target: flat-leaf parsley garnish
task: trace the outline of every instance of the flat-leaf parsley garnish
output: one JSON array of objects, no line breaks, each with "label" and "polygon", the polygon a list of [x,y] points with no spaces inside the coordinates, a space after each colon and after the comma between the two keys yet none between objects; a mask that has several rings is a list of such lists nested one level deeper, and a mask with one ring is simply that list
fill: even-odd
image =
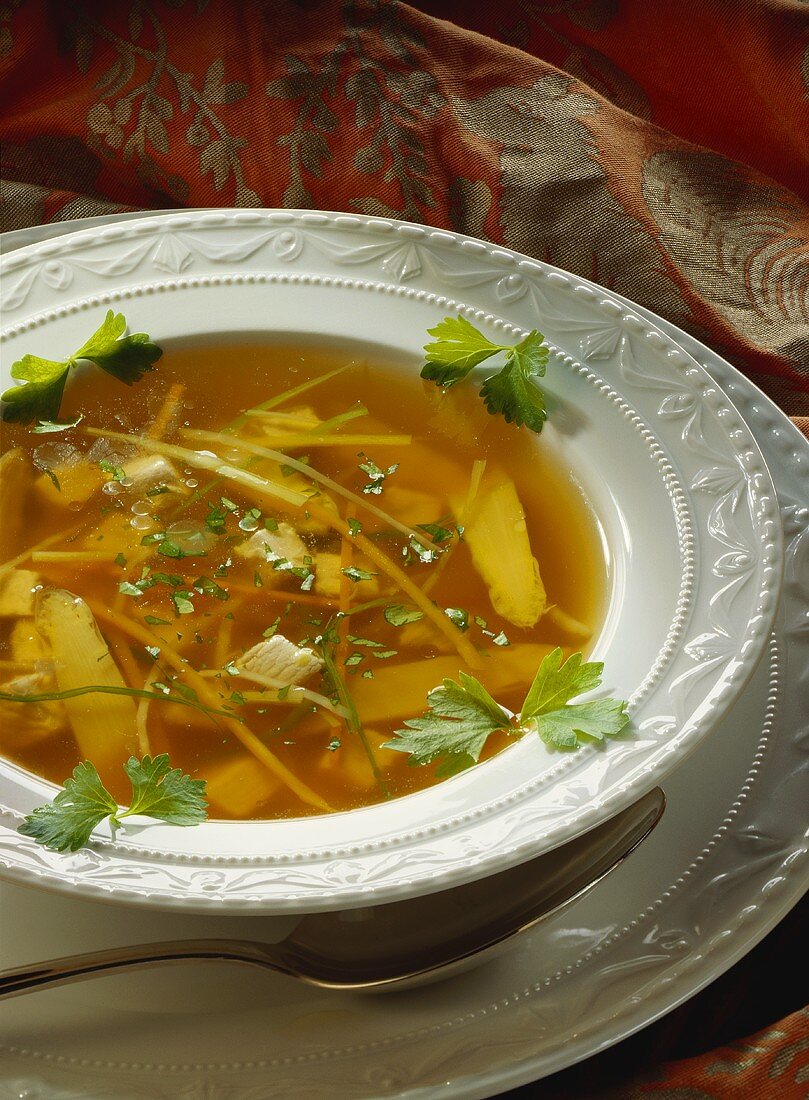
[{"label": "flat-leaf parsley garnish", "polygon": [[108,817],[114,835],[124,818],[135,815],[148,816],[174,825],[189,826],[198,824],[207,818],[207,804],[204,800],[206,781],[193,779],[178,768],[172,770],[167,753],[152,758],[146,754],[141,761],[131,757],[123,767],[133,788],[130,806],[122,811],[102,782],[94,765],[88,761],[81,762],[51,803],[39,807],[26,817],[19,829],[20,833],[57,852],[74,852],[86,845],[94,828]]},{"label": "flat-leaf parsley garnish", "polygon": [[10,377],[26,384],[8,388],[0,397],[3,403],[2,421],[24,423],[43,422],[47,431],[58,430],[54,423],[58,416],[64,389],[70,372],[81,360],[89,361],[128,385],[134,384],[160,357],[163,351],[144,333],[124,334],[128,324],[124,316],[109,309],[103,323],[79,349],[62,361],[49,360],[28,353],[12,365]]},{"label": "flat-leaf parsley garnish", "polygon": [[495,701],[480,682],[468,674],[460,672],[458,682],[448,679],[427,695],[428,712],[421,717],[409,720],[384,747],[409,754],[411,766],[425,765],[439,760],[436,776],[443,777],[453,775],[477,762],[489,736],[500,729],[519,738],[532,731],[549,745],[558,749],[576,749],[582,736],[599,741],[619,733],[629,721],[626,701],[601,699],[570,705],[571,699],[600,685],[603,668],[602,662],[583,662],[581,653],[573,653],[564,663],[562,649],[557,647],[544,658],[523,703],[520,713],[513,717]]},{"label": "flat-leaf parsley garnish", "polygon": [[514,345],[494,344],[463,316],[446,318],[427,332],[436,339],[425,345],[426,361],[420,376],[448,389],[467,376],[472,369],[499,353],[505,353],[505,362],[501,369],[485,379],[480,392],[488,411],[492,415],[502,414],[507,422],[520,426],[524,424],[532,431],[540,432],[548,415],[542,390],[530,380],[545,375],[549,353],[542,334],[535,329]]}]

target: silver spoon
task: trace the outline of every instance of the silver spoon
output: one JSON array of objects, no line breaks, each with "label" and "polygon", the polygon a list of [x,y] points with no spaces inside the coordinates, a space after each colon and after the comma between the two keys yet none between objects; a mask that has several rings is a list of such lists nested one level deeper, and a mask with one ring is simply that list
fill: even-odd
[{"label": "silver spoon", "polygon": [[285,939],[275,944],[223,939],[169,941],[80,954],[0,972],[0,999],[118,971],[187,960],[213,959],[257,965],[319,987],[343,990],[379,989],[438,977],[540,922],[584,894],[627,857],[659,822],[666,804],[662,789],[656,789],[599,827],[545,855],[489,877],[453,889],[370,908],[305,915]]}]

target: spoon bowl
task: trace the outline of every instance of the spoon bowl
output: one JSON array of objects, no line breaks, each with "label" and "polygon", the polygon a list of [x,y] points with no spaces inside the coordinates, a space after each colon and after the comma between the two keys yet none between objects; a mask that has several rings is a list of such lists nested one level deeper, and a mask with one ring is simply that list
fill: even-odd
[{"label": "spoon bowl", "polygon": [[259,966],[317,987],[348,991],[397,989],[439,979],[490,956],[500,946],[580,898],[622,862],[656,826],[666,806],[663,790],[657,788],[599,827],[538,858],[454,889],[368,908],[305,915],[283,941],[271,944],[236,939],[186,940],[130,946],[72,956],[0,972],[0,999],[121,970],[201,959],[238,962]]}]

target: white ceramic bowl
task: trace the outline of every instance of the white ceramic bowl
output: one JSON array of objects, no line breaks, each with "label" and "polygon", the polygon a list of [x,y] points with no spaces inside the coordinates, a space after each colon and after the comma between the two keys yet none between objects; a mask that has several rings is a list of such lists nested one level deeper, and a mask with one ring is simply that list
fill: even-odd
[{"label": "white ceramic bowl", "polygon": [[100,834],[89,848],[68,856],[47,851],[16,832],[24,813],[53,796],[54,786],[0,759],[0,872],[11,879],[127,903],[200,911],[288,913],[380,903],[482,877],[550,849],[601,822],[657,783],[698,744],[740,691],[755,667],[773,619],[781,576],[781,529],[771,478],[751,434],[726,396],[680,345],[609,294],[547,265],[460,235],[389,220],[305,211],[219,211],[172,214],[70,234],[14,252],[3,261],[3,384],[14,359],[31,350],[46,356],[82,340],[101,309],[112,305],[161,344],[215,334],[365,343],[395,354],[404,369],[417,370],[425,330],[447,314],[461,312],[489,333],[512,337],[538,326],[553,349],[544,387],[551,397],[551,418],[540,440],[574,470],[600,519],[610,560],[610,605],[592,656],[605,662],[604,690],[631,700],[632,735],[570,754],[553,754],[536,738],[525,738],[492,760],[428,790],[386,804],[329,816],[272,822],[208,822],[193,830],[154,825],[121,833],[115,844]]}]

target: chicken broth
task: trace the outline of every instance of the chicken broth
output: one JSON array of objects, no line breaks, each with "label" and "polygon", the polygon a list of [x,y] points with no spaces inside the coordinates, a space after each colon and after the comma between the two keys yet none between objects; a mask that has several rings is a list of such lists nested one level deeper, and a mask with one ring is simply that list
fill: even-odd
[{"label": "chicken broth", "polygon": [[[129,756],[168,752],[172,765],[206,781],[211,816],[236,819],[277,818],[349,809],[409,793],[439,781],[436,765],[410,767],[407,755],[384,746],[407,721],[424,713],[428,691],[463,670],[475,676],[501,705],[516,712],[543,656],[554,646],[587,653],[603,615],[606,569],[595,519],[574,480],[541,438],[487,414],[474,386],[443,391],[419,378],[417,368],[399,369],[355,349],[328,351],[318,346],[210,344],[166,348],[156,368],[130,389],[97,370],[76,373],[65,392],[59,419],[84,417],[74,429],[49,435],[15,424],[3,424],[0,596],[0,688],[33,701],[0,700],[0,753],[59,785],[81,760],[92,760],[113,796],[127,800],[130,788],[121,766]],[[483,759],[514,742],[503,732],[487,741]]]}]

